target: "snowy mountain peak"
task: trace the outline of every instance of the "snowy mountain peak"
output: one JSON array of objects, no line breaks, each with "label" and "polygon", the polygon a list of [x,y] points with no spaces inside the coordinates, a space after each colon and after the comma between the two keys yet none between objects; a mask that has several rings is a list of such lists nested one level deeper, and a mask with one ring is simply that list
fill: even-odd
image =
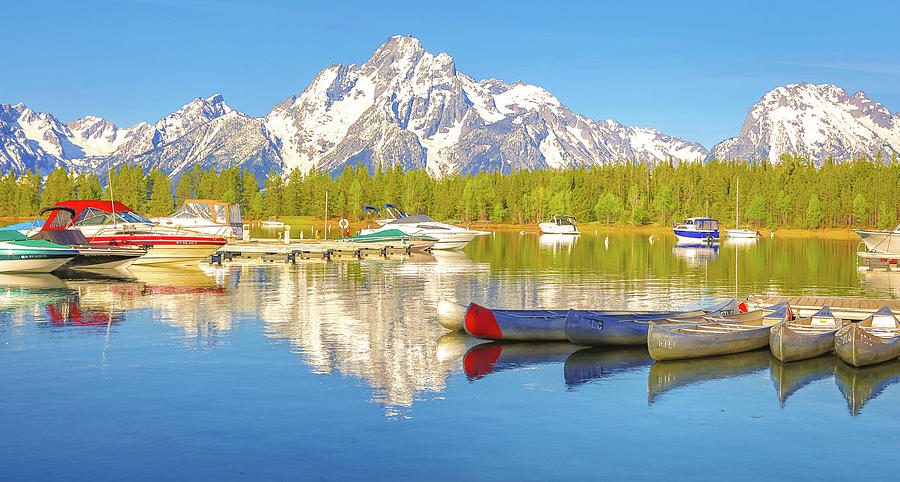
[{"label": "snowy mountain peak", "polygon": [[893,115],[882,105],[872,101],[861,91],[850,96],[842,88],[829,84],[816,85],[805,83],[799,83],[775,88],[767,93],[749,111],[739,136],[722,142],[713,148],[711,155],[721,159],[768,159],[776,161],[784,154],[800,155],[821,164],[830,157],[838,159],[863,155],[873,157],[878,151],[888,158],[895,152],[900,152],[900,116]]}]

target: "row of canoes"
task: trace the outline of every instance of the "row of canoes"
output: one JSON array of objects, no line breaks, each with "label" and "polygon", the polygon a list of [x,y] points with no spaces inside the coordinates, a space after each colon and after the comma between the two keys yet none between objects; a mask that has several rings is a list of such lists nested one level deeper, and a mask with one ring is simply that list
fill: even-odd
[{"label": "row of canoes", "polygon": [[467,308],[439,305],[439,320],[448,328],[460,328],[478,339],[536,341],[568,341],[581,345],[645,345],[654,360],[673,360],[724,355],[754,350],[768,346],[780,361],[793,361],[814,357],[833,350],[847,363],[858,367],[884,362],[900,356],[900,322],[886,306],[859,323],[851,323],[835,318],[827,305],[810,317],[793,320],[790,306],[785,303],[749,312],[744,305],[729,301],[701,309],[686,311],[522,310],[493,310],[473,303]]}]

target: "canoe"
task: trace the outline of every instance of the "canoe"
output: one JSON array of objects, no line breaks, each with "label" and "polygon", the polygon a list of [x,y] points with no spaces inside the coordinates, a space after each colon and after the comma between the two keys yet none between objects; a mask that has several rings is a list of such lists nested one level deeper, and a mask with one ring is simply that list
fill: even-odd
[{"label": "canoe", "polygon": [[704,312],[685,312],[675,316],[610,317],[600,312],[581,312],[573,311],[568,314],[564,328],[567,339],[573,343],[592,346],[615,345],[646,345],[649,326],[651,322],[677,324],[708,322],[707,317],[712,316],[737,317],[736,321],[762,316],[783,307],[784,303],[772,307],[748,313],[735,313],[734,304],[724,304],[714,308],[722,308],[718,310],[711,310]]},{"label": "canoe", "polygon": [[499,340],[542,341],[567,341],[565,325],[570,311],[589,313],[607,318],[635,319],[692,316],[707,314],[715,314],[734,313],[738,308],[737,300],[732,299],[710,307],[688,311],[613,311],[591,310],[494,310],[472,303],[466,311],[463,327],[466,332],[477,338]]},{"label": "canoe", "polygon": [[841,320],[836,319],[827,305],[811,316],[796,320],[789,321],[772,327],[770,331],[769,345],[774,356],[783,362],[787,362],[811,358],[827,353],[834,348],[834,334],[846,324]]},{"label": "canoe", "polygon": [[655,360],[671,360],[722,355],[744,352],[766,347],[769,342],[769,331],[772,326],[788,320],[791,312],[788,304],[780,309],[766,314],[759,314],[743,319],[722,319],[708,318],[708,323],[683,325],[668,323],[651,322],[648,331],[648,351]]},{"label": "canoe", "polygon": [[839,357],[850,365],[858,367],[884,362],[900,356],[900,323],[888,307],[884,306],[872,315],[860,322],[848,325],[839,330],[835,335],[834,342],[834,348]]}]

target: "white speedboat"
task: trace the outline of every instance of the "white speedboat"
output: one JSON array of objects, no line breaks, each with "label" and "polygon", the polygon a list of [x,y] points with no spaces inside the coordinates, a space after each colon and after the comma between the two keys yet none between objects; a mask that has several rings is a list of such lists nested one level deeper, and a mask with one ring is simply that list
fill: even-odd
[{"label": "white speedboat", "polygon": [[[163,226],[181,228],[220,237],[231,238],[241,238],[243,234],[243,225],[240,205],[238,203],[204,199],[185,199],[180,208],[167,217],[151,218],[152,221]],[[281,228],[285,224],[281,223]]]},{"label": "white speedboat", "polygon": [[853,230],[860,236],[868,251],[891,254],[900,254],[900,224],[892,231],[879,231]]},{"label": "white speedboat", "polygon": [[136,260],[133,264],[196,264],[215,252],[227,243],[224,238],[177,228],[161,226],[139,215],[120,202],[101,200],[81,200],[56,203],[54,207],[64,209],[53,209],[42,230],[79,229],[84,235],[90,244],[104,246],[135,246],[145,248],[148,252]]},{"label": "white speedboat", "polygon": [[541,233],[548,234],[557,234],[578,235],[580,233],[574,222],[575,218],[571,216],[563,215],[553,215],[552,221],[544,222],[538,224]]},{"label": "white speedboat", "polygon": [[0,231],[0,272],[48,273],[59,268],[76,256],[78,252],[69,247],[57,244],[44,240],[33,240],[15,230]]},{"label": "white speedboat", "polygon": [[409,235],[428,236],[437,240],[431,249],[461,249],[478,236],[488,235],[490,232],[473,230],[450,224],[437,222],[428,216],[423,214],[406,216],[395,218],[378,228],[360,230],[359,234],[364,235],[371,234],[386,230],[393,229],[399,230]]}]

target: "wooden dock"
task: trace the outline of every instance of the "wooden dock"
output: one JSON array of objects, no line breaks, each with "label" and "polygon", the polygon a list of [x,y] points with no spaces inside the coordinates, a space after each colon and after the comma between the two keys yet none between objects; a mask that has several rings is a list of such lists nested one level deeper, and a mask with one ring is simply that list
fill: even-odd
[{"label": "wooden dock", "polygon": [[896,313],[900,314],[900,299],[875,299],[851,297],[823,297],[768,295],[751,295],[746,302],[749,309],[753,310],[772,305],[785,301],[789,302],[796,317],[803,317],[812,315],[824,305],[828,305],[836,317],[851,320],[862,320],[883,306],[887,306]]},{"label": "wooden dock", "polygon": [[245,256],[249,255],[269,258],[282,257],[287,261],[293,261],[299,258],[317,258],[330,259],[334,257],[351,257],[360,258],[368,256],[387,256],[393,254],[409,254],[413,252],[420,252],[430,249],[431,244],[421,245],[397,243],[365,243],[343,242],[332,240],[304,240],[292,241],[287,243],[276,239],[261,239],[249,241],[237,241],[229,243],[218,250],[211,258],[211,262],[219,262],[238,256]]}]

